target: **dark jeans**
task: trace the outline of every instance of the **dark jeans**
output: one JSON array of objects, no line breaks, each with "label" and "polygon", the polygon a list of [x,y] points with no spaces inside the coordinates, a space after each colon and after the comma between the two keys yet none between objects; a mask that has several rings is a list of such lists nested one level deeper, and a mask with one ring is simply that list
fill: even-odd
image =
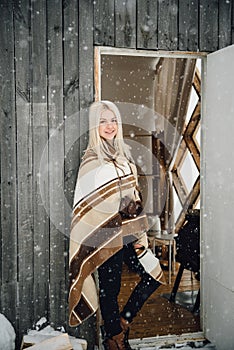
[{"label": "dark jeans", "polygon": [[[99,290],[100,306],[102,317],[103,318],[105,331],[108,337],[111,337],[123,331],[120,325],[120,316],[131,322],[151,294],[159,287],[160,283],[151,277],[145,270],[138,258],[132,244],[131,244],[126,245],[118,252],[110,258],[98,268],[99,282]],[[118,297],[120,291],[121,283],[122,266],[123,262],[133,271],[141,276],[141,280],[135,288],[129,298],[121,313],[119,312]]]}]

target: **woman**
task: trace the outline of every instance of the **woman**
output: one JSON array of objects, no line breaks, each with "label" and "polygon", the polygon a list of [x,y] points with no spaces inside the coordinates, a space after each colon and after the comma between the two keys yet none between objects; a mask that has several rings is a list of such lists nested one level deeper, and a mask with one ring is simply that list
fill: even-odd
[{"label": "woman", "polygon": [[[92,274],[97,268],[99,284],[99,301],[106,337],[104,341],[105,348],[109,350],[122,350],[131,349],[128,340],[129,326],[147,298],[163,283],[163,274],[158,261],[147,248],[147,219],[142,210],[141,201],[138,185],[136,169],[128,147],[123,140],[122,124],[120,114],[116,105],[109,101],[102,101],[91,104],[89,118],[89,142],[80,167],[75,191],[70,243],[70,279],[71,277],[69,300],[69,323],[72,327],[77,325],[96,311],[98,306],[98,301],[96,287]],[[122,266],[123,262],[132,270],[140,275],[141,279],[121,312],[118,305],[118,299],[121,283]]]}]

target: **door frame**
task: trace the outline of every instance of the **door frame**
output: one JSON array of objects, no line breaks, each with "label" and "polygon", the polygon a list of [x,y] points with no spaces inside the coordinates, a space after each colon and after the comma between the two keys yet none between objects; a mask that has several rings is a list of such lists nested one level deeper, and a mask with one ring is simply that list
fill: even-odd
[{"label": "door frame", "polygon": [[152,57],[156,57],[179,58],[192,58],[199,59],[206,60],[208,53],[204,52],[195,52],[173,51],[164,51],[142,50],[132,49],[120,48],[116,48],[105,46],[95,46],[94,49],[94,89],[95,101],[100,100],[101,86],[101,55],[116,55],[129,56]]},{"label": "door frame", "polygon": [[[207,59],[208,52],[197,52],[175,51],[163,51],[143,50],[120,48],[116,48],[104,46],[94,46],[94,91],[95,101],[99,101],[101,98],[101,56],[104,55],[137,56],[144,57],[152,57],[159,58],[157,57],[176,58],[190,58],[201,59],[201,64],[202,68],[201,75],[201,97],[202,95],[201,104],[201,136],[200,145],[201,153],[200,151],[201,163],[200,169],[201,187],[200,201],[201,205],[201,228],[204,226],[202,224],[203,192],[202,190],[203,186],[203,141],[202,124],[203,116],[205,112],[205,82]],[[189,341],[199,339],[204,336],[204,326],[203,322],[204,318],[204,309],[202,303],[203,303],[202,296],[201,298],[200,320],[202,331],[194,333],[189,333],[185,335],[177,336],[175,340],[175,335],[164,336],[160,336],[154,339],[153,338],[154,345],[161,345],[164,341],[166,339],[170,341],[181,341],[185,340]],[[201,274],[203,273],[202,260],[201,261]],[[202,240],[203,230],[201,229],[201,242]],[[159,342],[156,344],[155,341]],[[152,337],[150,341],[152,341]]]}]

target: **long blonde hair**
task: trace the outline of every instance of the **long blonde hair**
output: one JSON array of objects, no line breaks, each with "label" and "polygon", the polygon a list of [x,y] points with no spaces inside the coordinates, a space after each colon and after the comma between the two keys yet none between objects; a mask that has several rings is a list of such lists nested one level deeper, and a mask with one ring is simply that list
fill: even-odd
[{"label": "long blonde hair", "polygon": [[118,126],[117,134],[115,136],[113,145],[117,153],[121,156],[125,157],[132,162],[133,160],[131,155],[130,148],[123,140],[123,133],[121,116],[118,108],[113,102],[105,100],[95,102],[90,106],[89,115],[89,141],[88,146],[86,152],[90,150],[96,153],[99,159],[102,160],[105,158],[106,150],[103,141],[99,134],[99,128],[100,118],[103,111],[108,110],[114,113],[117,120]]}]

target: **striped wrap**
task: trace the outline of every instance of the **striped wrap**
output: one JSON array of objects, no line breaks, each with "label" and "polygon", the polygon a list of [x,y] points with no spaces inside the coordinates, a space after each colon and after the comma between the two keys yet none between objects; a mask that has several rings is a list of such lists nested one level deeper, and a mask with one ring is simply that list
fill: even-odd
[{"label": "striped wrap", "polygon": [[[146,232],[148,228],[147,216],[143,212],[137,217],[123,221],[119,213],[120,199],[125,196],[137,200],[139,195],[136,186],[135,166],[129,164],[126,160],[121,162],[107,161],[100,163],[95,156],[90,156],[83,161],[80,167],[78,178],[75,190],[72,222],[71,224],[70,247],[69,274],[70,278],[69,303],[69,326],[76,326],[95,313],[98,307],[98,295],[97,288],[92,273],[104,262],[111,256],[121,249],[123,245],[123,239],[139,243],[146,248],[148,245]],[[157,259],[146,249],[144,253],[139,256],[144,256],[144,261],[147,261],[149,273],[156,279],[163,283],[163,274]]]}]

